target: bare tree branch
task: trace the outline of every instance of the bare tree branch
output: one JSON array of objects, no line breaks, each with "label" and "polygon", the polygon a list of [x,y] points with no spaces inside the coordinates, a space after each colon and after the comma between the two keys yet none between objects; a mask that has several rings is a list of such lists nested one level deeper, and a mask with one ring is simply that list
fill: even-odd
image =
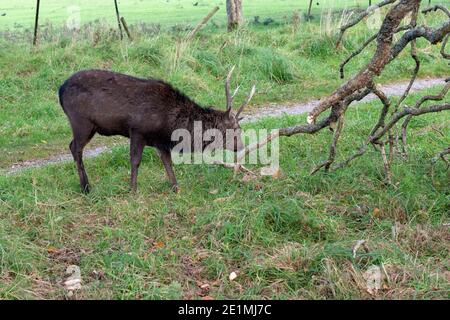
[{"label": "bare tree branch", "polygon": [[310,174],[313,175],[323,167],[326,171],[328,171],[335,158],[337,145],[343,126],[344,120],[344,116],[342,115],[338,120],[336,129],[334,133],[332,144],[330,146],[328,159],[317,166],[312,170]]},{"label": "bare tree branch", "polygon": [[[375,53],[369,64],[365,67],[355,76],[350,79],[330,95],[322,100],[320,104],[313,109],[308,115],[307,122],[311,124],[315,122],[316,118],[323,112],[343,99],[350,94],[362,88],[366,87],[372,81],[374,77],[380,75],[382,71],[385,67],[392,59],[393,34],[397,29],[404,18],[415,9],[421,0],[401,0],[398,4],[394,5],[387,14],[383,22],[377,37],[377,48]],[[408,39],[403,40],[406,44],[414,39]],[[431,30],[429,36],[433,36]]]},{"label": "bare tree branch", "polygon": [[450,37],[450,34],[447,34],[443,41],[440,52],[443,58],[446,59],[450,59],[450,54],[447,54],[445,51],[446,46]]},{"label": "bare tree branch", "polygon": [[436,164],[439,159],[441,159],[446,163],[447,167],[447,170],[450,166],[450,162],[444,157],[449,154],[450,154],[450,147],[447,148],[437,154],[432,160],[432,164]]},{"label": "bare tree branch", "polygon": [[[445,103],[422,107],[426,101],[442,101],[450,89],[450,77],[439,94],[425,96],[417,100],[413,107],[404,106],[404,101],[408,96],[418,75],[421,66],[417,51],[416,39],[423,38],[431,44],[439,44],[442,40],[441,54],[444,59],[448,59],[449,55],[445,53],[445,47],[450,36],[450,18],[447,8],[438,5],[421,12],[443,11],[449,18],[439,26],[434,28],[422,25],[417,26],[421,0],[393,0],[380,2],[379,7],[393,4],[389,9],[378,32],[365,41],[361,47],[351,54],[340,66],[340,73],[343,78],[345,65],[376,40],[376,49],[369,63],[328,96],[322,99],[318,105],[309,113],[306,124],[301,124],[279,129],[277,136],[290,136],[303,133],[313,134],[327,127],[334,132],[330,145],[327,158],[312,170],[312,174],[317,172],[323,167],[325,171],[338,169],[348,165],[353,160],[363,155],[371,144],[380,152],[384,167],[386,182],[392,183],[391,166],[394,160],[395,152],[399,138],[396,127],[399,121],[405,119],[402,126],[402,142],[406,146],[406,130],[411,119],[425,114],[450,110],[450,103]],[[342,134],[346,111],[353,101],[361,100],[371,93],[375,94],[382,106],[377,120],[363,144],[351,155],[345,160],[333,166],[336,157],[338,142]],[[389,98],[375,82],[375,78],[381,74],[386,66],[395,59],[409,44],[411,48],[410,55],[415,64],[409,83],[402,95],[393,106]],[[249,147],[242,153],[237,155],[235,164],[226,164],[237,171],[252,172],[247,169],[243,168],[240,162],[248,153],[259,148],[273,138],[269,136],[267,140]],[[347,24],[341,27],[338,43],[340,43],[345,32],[368,16],[375,8],[370,8]],[[319,116],[328,109],[332,109],[328,115],[320,119]],[[410,15],[411,19],[408,25],[401,25]],[[447,149],[441,152],[442,156],[450,153]],[[398,32],[403,32],[399,38],[393,37]]]},{"label": "bare tree branch", "polygon": [[435,12],[439,10],[443,11],[450,19],[450,10],[447,8],[441,5],[436,5],[431,7],[430,7],[423,10],[422,9],[422,13],[426,14],[433,11]]},{"label": "bare tree branch", "polygon": [[[440,93],[436,95],[429,95],[425,96],[418,100],[414,106],[416,109],[421,107],[421,105],[428,101],[439,101],[443,99],[449,91],[450,89],[450,79],[449,77],[446,84]],[[407,128],[413,116],[409,115],[405,120],[402,125],[402,138],[403,148],[406,149],[406,134]]]}]

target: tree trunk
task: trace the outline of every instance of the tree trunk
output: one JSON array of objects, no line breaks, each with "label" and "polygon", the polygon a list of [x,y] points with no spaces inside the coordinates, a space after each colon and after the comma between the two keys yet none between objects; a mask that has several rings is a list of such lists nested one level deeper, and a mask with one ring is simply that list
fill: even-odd
[{"label": "tree trunk", "polygon": [[227,0],[226,3],[227,7],[226,5],[228,20],[228,31],[231,31],[235,29],[240,26],[243,22],[242,11],[242,0]]}]

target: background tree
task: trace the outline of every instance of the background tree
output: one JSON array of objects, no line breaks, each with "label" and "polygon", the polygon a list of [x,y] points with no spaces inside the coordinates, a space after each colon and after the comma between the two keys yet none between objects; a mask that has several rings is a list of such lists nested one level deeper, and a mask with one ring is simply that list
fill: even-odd
[{"label": "background tree", "polygon": [[228,29],[228,31],[231,31],[235,29],[240,26],[243,22],[242,9],[242,0],[227,0],[226,2],[226,6],[228,21],[227,25]]}]

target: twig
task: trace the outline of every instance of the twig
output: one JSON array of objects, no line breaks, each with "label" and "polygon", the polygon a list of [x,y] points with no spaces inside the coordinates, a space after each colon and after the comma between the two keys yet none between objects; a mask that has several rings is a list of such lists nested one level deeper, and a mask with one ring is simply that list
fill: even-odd
[{"label": "twig", "polygon": [[378,33],[372,36],[358,49],[349,55],[340,65],[339,72],[340,70],[340,78],[343,79],[345,78],[344,69],[347,64],[355,57],[361,53],[365,48],[377,38],[378,34]]},{"label": "twig", "polygon": [[443,11],[450,19],[450,10],[442,5],[438,5],[440,4],[429,7],[422,10],[422,13],[425,14],[429,13],[433,11],[435,12],[439,10]]},{"label": "twig", "polygon": [[392,185],[392,182],[390,168],[390,163],[387,157],[385,148],[385,144],[384,142],[380,142],[376,144],[373,145],[375,146],[377,150],[379,150],[381,154],[384,167],[384,171],[385,181],[387,184]]},{"label": "twig", "polygon": [[447,35],[444,39],[442,43],[442,44],[440,52],[443,58],[446,59],[450,59],[450,54],[447,54],[445,51],[446,46],[450,37],[450,34],[447,34]]},{"label": "twig", "polygon": [[382,102],[383,106],[382,112],[381,112],[377,123],[373,128],[371,131],[369,136],[373,136],[377,131],[377,130],[385,125],[385,119],[391,105],[391,101],[389,99],[381,89],[375,84],[373,84],[372,89],[373,92],[379,99]]},{"label": "twig", "polygon": [[192,39],[199,30],[206,24],[219,9],[219,8],[220,7],[216,6],[203,18],[191,32],[187,35],[186,40],[188,42],[192,40]]},{"label": "twig", "polygon": [[432,159],[432,164],[436,164],[439,159],[441,159],[446,163],[447,167],[447,170],[450,166],[450,162],[444,157],[449,154],[450,154],[450,147],[447,148],[440,152],[434,157]]},{"label": "twig", "polygon": [[374,7],[372,6],[368,8],[361,14],[353,20],[348,23],[340,28],[340,34],[339,34],[337,42],[336,47],[339,47],[342,40],[344,34],[346,30],[354,26],[377,9],[393,3],[397,0],[384,0],[378,4]]},{"label": "twig", "polygon": [[[416,41],[415,39],[411,41],[411,56],[415,63],[415,68],[412,75],[409,83],[403,94],[396,104],[394,108],[393,109],[393,113],[397,112],[399,107],[404,100],[405,100],[409,93],[417,77],[420,67],[420,61],[417,54],[417,46]],[[417,23],[417,18],[419,9],[419,5],[417,5],[417,6],[413,11],[410,24],[411,27],[416,27]]]},{"label": "twig", "polygon": [[191,32],[189,32],[185,38],[181,39],[177,42],[177,45],[172,66],[172,68],[174,71],[177,67],[180,59],[184,53],[184,52],[188,47],[196,33],[202,28],[217,11],[220,7],[215,7],[208,15],[203,18]]},{"label": "twig", "polygon": [[442,105],[435,105],[425,108],[418,109],[416,108],[406,108],[402,111],[395,114],[387,125],[377,134],[371,138],[372,143],[373,142],[379,139],[396,124],[399,120],[408,115],[417,116],[429,113],[442,112],[440,111],[450,110],[450,104],[447,103]]},{"label": "twig", "polygon": [[330,146],[328,159],[317,166],[312,170],[310,174],[313,175],[323,167],[324,167],[325,171],[327,172],[334,161],[335,157],[337,144],[343,127],[344,121],[344,115],[341,115],[338,120],[336,129],[334,133],[332,144]]},{"label": "twig", "polygon": [[[440,93],[436,95],[428,95],[423,97],[417,101],[414,107],[416,109],[421,107],[421,105],[428,101],[439,101],[443,99],[449,91],[450,89],[450,79],[447,80],[449,80],[444,87]],[[407,139],[406,138],[407,132],[407,128],[413,116],[409,115],[404,121],[401,128],[402,143],[405,151],[406,152]]]}]

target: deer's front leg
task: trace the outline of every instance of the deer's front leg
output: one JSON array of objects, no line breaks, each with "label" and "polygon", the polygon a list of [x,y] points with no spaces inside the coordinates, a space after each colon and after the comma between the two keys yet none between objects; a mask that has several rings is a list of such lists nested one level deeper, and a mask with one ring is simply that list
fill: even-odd
[{"label": "deer's front leg", "polygon": [[170,151],[166,151],[164,150],[158,149],[160,157],[165,168],[168,178],[172,185],[172,188],[174,192],[178,192],[179,190],[176,178],[173,170],[172,163],[171,155]]},{"label": "deer's front leg", "polygon": [[141,163],[143,150],[145,146],[145,140],[143,136],[138,133],[132,132],[130,136],[130,151],[131,173],[131,179],[130,184],[132,192],[136,192],[137,188],[137,181],[138,169]]}]

